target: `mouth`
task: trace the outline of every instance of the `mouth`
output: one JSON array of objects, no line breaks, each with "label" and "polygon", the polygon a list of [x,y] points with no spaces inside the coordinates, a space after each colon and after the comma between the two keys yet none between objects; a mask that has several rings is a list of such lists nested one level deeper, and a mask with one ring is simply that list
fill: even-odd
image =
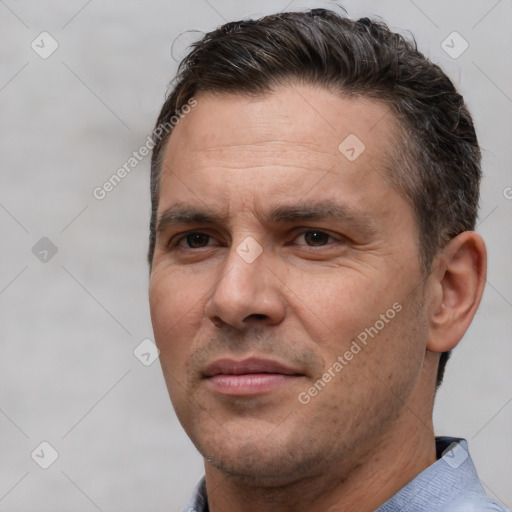
[{"label": "mouth", "polygon": [[252,396],[269,393],[294,382],[305,375],[297,370],[273,360],[254,358],[250,358],[240,361],[229,359],[220,359],[207,366],[204,372],[204,376],[211,390],[222,395],[233,396]]}]

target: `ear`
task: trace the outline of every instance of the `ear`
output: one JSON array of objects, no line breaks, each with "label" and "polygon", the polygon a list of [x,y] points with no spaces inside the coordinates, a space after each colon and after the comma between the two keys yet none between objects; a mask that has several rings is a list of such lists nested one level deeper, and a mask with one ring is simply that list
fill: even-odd
[{"label": "ear", "polygon": [[480,303],[486,280],[487,259],[485,243],[479,235],[472,231],[466,231],[451,240],[443,249],[436,259],[436,263],[431,276],[433,289],[430,318],[430,336],[426,349],[436,352],[443,352],[451,350],[459,343],[470,324]]}]

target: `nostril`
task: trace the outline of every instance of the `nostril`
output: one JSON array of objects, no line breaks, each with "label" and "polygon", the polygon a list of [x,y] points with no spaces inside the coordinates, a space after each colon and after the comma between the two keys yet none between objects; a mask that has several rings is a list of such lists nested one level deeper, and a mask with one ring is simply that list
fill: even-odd
[{"label": "nostril", "polygon": [[215,327],[220,328],[224,325],[224,323],[222,319],[217,316],[216,316],[212,318],[211,321],[214,325]]},{"label": "nostril", "polygon": [[253,314],[246,318],[247,321],[249,319],[264,320],[268,318],[267,315],[263,314]]}]

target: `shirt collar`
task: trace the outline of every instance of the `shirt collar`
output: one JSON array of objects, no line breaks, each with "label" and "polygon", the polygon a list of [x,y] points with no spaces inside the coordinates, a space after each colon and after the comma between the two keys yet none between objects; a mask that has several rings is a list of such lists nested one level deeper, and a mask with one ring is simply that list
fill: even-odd
[{"label": "shirt collar", "polygon": [[204,476],[197,485],[193,493],[191,498],[186,506],[183,510],[183,512],[209,512],[209,509],[207,500],[206,485]]},{"label": "shirt collar", "polygon": [[465,506],[462,510],[504,510],[500,508],[473,509],[466,506],[473,504],[477,501],[491,505],[493,501],[488,499],[478,477],[473,463],[469,454],[466,440],[457,438],[443,437],[436,437],[436,446],[438,460],[418,475],[382,506],[378,508],[376,512],[425,512],[451,510],[459,510],[458,505]]}]

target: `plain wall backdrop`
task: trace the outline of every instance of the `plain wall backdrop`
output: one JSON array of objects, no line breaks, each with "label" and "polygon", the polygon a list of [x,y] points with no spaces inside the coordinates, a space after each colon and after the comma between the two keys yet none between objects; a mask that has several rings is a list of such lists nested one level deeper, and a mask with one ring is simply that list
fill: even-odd
[{"label": "plain wall backdrop", "polygon": [[[0,236],[0,512],[179,511],[202,473],[202,461],[178,423],[171,407],[158,361],[146,367],[133,353],[138,344],[153,337],[147,301],[148,270],[146,260],[149,214],[149,156],[143,159],[116,187],[99,200],[92,195],[146,142],[185,46],[193,34],[179,36],[187,30],[209,31],[222,23],[278,11],[333,6],[332,2],[273,0],[66,1],[0,0]],[[510,273],[512,194],[511,154],[512,66],[511,0],[450,1],[442,0],[351,0],[343,3],[352,17],[378,14],[396,31],[414,33],[421,51],[445,69],[464,95],[475,120],[483,152],[484,179],[478,231],[485,237],[489,252],[488,283],[479,313],[448,365],[445,383],[438,394],[435,416],[436,433],[467,438],[482,480],[491,496],[512,508],[512,343],[512,278]]]}]

